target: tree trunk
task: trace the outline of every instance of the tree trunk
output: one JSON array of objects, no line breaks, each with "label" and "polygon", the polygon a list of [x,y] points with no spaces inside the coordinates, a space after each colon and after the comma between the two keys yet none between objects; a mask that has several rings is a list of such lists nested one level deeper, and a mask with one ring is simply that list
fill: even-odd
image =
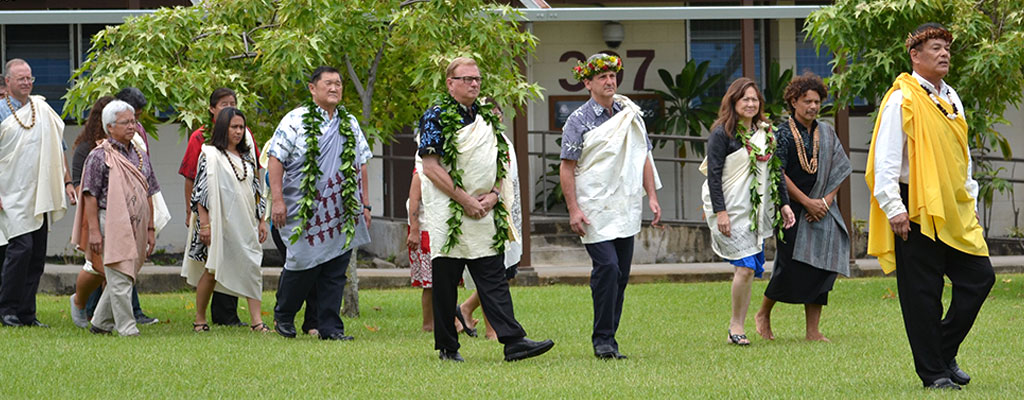
[{"label": "tree trunk", "polygon": [[359,316],[359,297],[358,293],[357,256],[357,249],[353,249],[350,259],[350,263],[346,273],[347,282],[344,288],[343,299],[342,314],[347,317],[354,318]]}]

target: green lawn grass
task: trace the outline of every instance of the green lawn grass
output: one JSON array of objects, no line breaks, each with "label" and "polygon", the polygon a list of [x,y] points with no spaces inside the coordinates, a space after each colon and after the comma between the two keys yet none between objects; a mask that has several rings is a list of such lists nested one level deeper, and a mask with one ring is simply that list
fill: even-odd
[{"label": "green lawn grass", "polygon": [[[729,283],[673,283],[630,285],[617,341],[629,360],[605,361],[593,358],[589,337],[592,317],[589,288],[582,286],[514,287],[513,294],[517,315],[532,339],[552,338],[557,345],[542,357],[514,363],[502,362],[502,347],[496,342],[460,336],[465,364],[439,362],[431,334],[420,332],[419,290],[361,290],[362,317],[344,321],[355,342],[325,342],[306,337],[288,341],[274,334],[253,334],[246,328],[216,328],[205,334],[191,333],[194,293],[143,295],[142,304],[147,313],[163,320],[159,325],[142,327],[140,338],[98,337],[73,326],[67,313],[67,296],[38,296],[39,318],[53,328],[0,328],[0,398],[359,398],[654,398],[929,398],[953,394],[923,392],[913,367],[895,292],[895,279],[839,279],[823,316],[822,329],[833,343],[808,343],[803,340],[804,319],[801,306],[779,304],[774,317],[775,342],[762,341],[754,332],[752,318],[767,282],[757,280],[746,330],[754,344],[744,348],[726,344],[729,303]],[[999,278],[957,360],[974,378],[957,397],[1018,399],[1024,396],[1022,323],[1024,296],[1024,275],[1004,275]],[[273,307],[273,293],[267,292],[263,308],[266,315]]]}]

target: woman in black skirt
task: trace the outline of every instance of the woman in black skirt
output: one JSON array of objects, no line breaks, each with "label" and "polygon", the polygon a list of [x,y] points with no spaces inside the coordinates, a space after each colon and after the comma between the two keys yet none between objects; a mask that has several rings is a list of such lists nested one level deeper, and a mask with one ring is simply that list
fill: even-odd
[{"label": "woman in black skirt", "polygon": [[764,295],[763,303],[755,318],[757,332],[767,340],[774,339],[770,321],[771,312],[776,302],[804,304],[806,319],[806,339],[814,341],[830,341],[818,330],[822,307],[828,303],[828,297],[838,273],[849,275],[849,233],[834,201],[839,185],[851,172],[849,160],[830,125],[816,119],[821,103],[827,96],[827,91],[820,77],[810,73],[795,78],[787,87],[784,96],[792,115],[777,130],[778,146],[777,154],[782,160],[792,209],[798,222],[788,229],[783,230],[784,240],[778,241],[772,276]]}]

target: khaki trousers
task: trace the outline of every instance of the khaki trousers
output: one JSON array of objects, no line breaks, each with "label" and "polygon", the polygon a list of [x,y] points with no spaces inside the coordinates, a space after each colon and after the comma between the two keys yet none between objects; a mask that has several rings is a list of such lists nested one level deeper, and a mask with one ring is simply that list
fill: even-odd
[{"label": "khaki trousers", "polygon": [[105,268],[106,280],[107,285],[102,294],[97,305],[91,322],[94,327],[108,331],[116,330],[122,336],[135,335],[139,334],[131,303],[131,295],[134,282],[131,277],[112,268]]}]

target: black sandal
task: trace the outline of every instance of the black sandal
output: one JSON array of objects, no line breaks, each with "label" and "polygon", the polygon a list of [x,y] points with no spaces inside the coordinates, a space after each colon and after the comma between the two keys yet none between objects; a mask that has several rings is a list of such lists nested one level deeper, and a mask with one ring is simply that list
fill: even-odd
[{"label": "black sandal", "polygon": [[263,333],[271,331],[270,330],[270,329],[265,323],[261,322],[261,323],[253,325],[249,325],[252,332],[259,332]]},{"label": "black sandal", "polygon": [[197,333],[202,332],[210,331],[210,326],[206,323],[200,323],[202,324],[193,323],[193,332]]},{"label": "black sandal", "polygon": [[732,344],[740,346],[746,346],[751,344],[749,340],[745,334],[732,334],[730,329],[728,332],[729,336],[729,340]]},{"label": "black sandal", "polygon": [[456,305],[456,319],[462,324],[463,328],[462,332],[469,336],[474,338],[478,336],[476,328],[469,328],[465,320],[461,311],[461,305]]}]

